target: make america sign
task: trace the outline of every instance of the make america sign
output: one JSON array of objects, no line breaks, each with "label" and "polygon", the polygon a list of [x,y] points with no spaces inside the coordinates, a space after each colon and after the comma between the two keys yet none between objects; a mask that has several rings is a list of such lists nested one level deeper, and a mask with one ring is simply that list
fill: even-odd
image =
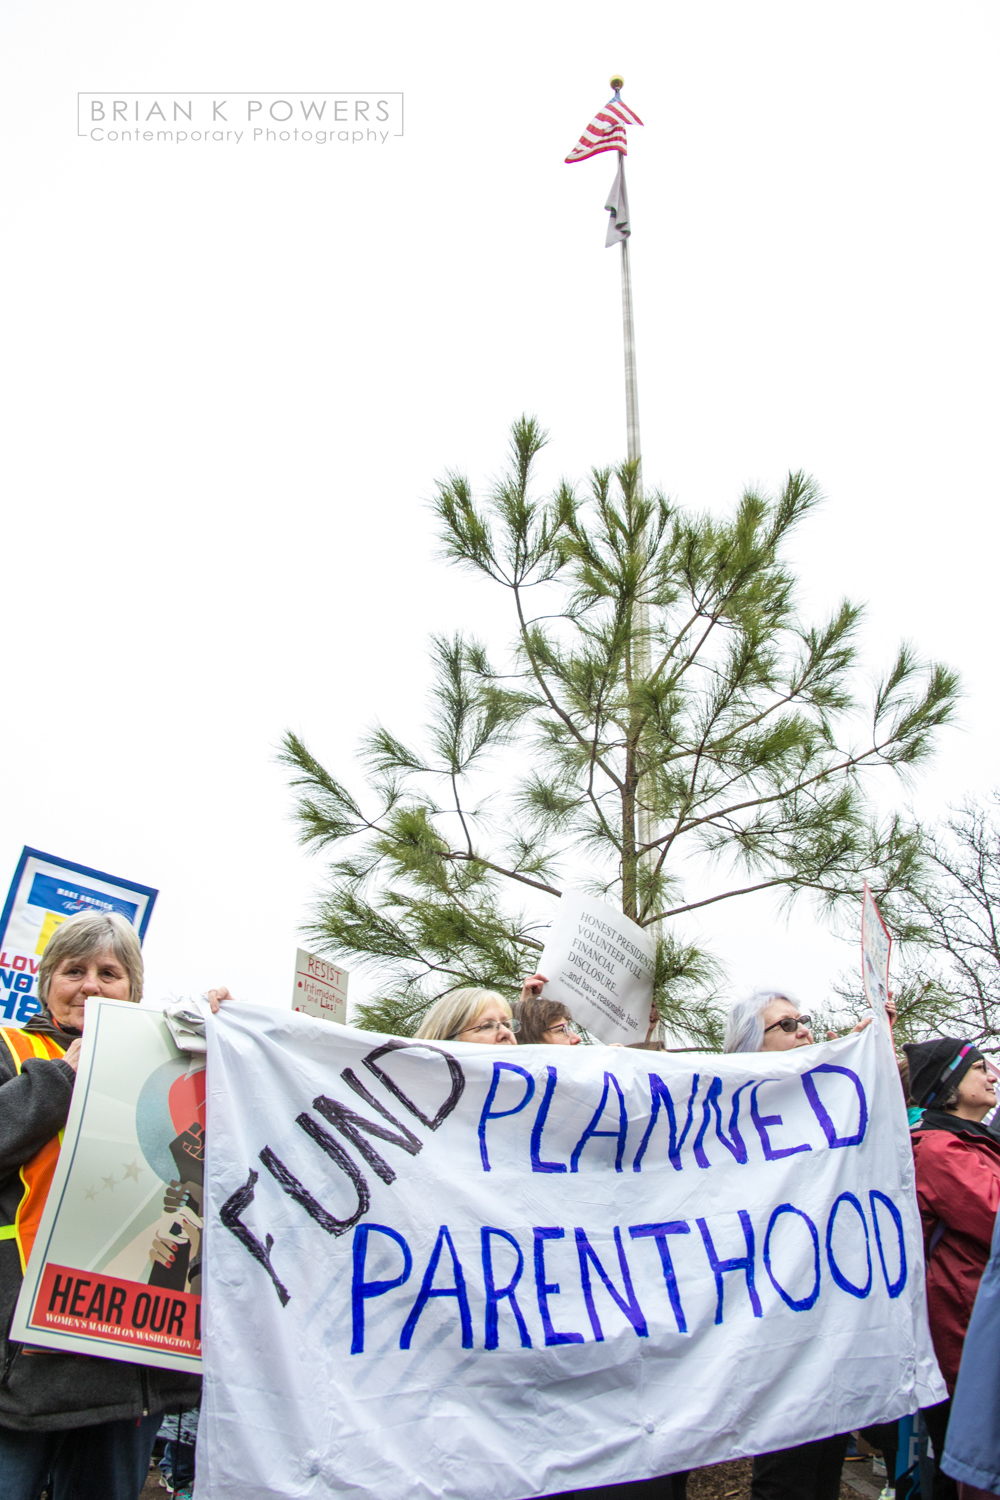
[{"label": "make america sign", "polygon": [[904,1104],[890,1046],[874,1026],[860,1035],[787,1053],[732,1057],[623,1050],[410,1043],[235,1004],[209,1023],[205,1393],[199,1435],[199,1492],[214,1497],[452,1497],[456,1500],[513,1500],[662,1474],[846,1431],[945,1398],[925,1326],[922,1252]]}]

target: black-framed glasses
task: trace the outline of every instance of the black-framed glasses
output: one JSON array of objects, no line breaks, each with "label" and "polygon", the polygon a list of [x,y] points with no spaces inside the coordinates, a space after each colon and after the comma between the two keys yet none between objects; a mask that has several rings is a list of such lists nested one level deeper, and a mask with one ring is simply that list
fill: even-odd
[{"label": "black-framed glasses", "polygon": [[505,1018],[498,1020],[491,1020],[480,1024],[467,1027],[461,1031],[453,1034],[451,1039],[456,1039],[461,1036],[471,1034],[489,1033],[498,1034],[500,1030],[505,1029],[516,1034],[520,1029],[520,1021],[515,1018]]},{"label": "black-framed glasses", "polygon": [[785,1017],[769,1026],[764,1028],[764,1034],[779,1027],[787,1034],[792,1035],[801,1027],[809,1029],[813,1019],[810,1015],[806,1014],[795,1017]]},{"label": "black-framed glasses", "polygon": [[578,1034],[577,1028],[573,1023],[565,1021],[561,1021],[545,1029],[545,1035],[552,1034],[569,1036]]}]

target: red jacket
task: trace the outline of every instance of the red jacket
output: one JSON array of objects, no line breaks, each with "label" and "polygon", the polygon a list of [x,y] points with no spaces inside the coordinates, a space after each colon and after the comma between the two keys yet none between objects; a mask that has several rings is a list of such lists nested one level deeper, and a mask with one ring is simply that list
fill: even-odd
[{"label": "red jacket", "polygon": [[[1000,1139],[952,1128],[919,1128],[912,1133],[918,1203],[923,1223],[929,1323],[938,1363],[950,1393],[954,1391],[963,1345],[981,1276],[989,1259],[994,1223],[1000,1202]],[[937,1111],[930,1118],[943,1119]]]}]

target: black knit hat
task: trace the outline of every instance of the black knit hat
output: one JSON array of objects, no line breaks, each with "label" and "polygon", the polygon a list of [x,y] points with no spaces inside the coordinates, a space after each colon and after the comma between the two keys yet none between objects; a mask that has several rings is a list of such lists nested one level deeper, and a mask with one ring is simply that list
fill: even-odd
[{"label": "black knit hat", "polygon": [[903,1045],[909,1066],[909,1092],[916,1104],[921,1107],[930,1107],[959,1083],[969,1068],[984,1056],[973,1044],[952,1038],[942,1038],[937,1040]]}]

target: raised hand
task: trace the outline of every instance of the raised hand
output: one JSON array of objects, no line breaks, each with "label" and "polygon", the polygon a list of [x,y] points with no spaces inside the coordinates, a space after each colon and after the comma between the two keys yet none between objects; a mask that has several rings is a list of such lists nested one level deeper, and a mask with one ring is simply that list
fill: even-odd
[{"label": "raised hand", "polygon": [[523,980],[520,1001],[538,998],[544,985],[548,982],[546,976],[536,973]]},{"label": "raised hand", "polygon": [[196,1212],[200,1212],[202,1204],[203,1190],[195,1183],[173,1180],[165,1191],[163,1203],[164,1211],[169,1212],[176,1211],[190,1199]]}]

